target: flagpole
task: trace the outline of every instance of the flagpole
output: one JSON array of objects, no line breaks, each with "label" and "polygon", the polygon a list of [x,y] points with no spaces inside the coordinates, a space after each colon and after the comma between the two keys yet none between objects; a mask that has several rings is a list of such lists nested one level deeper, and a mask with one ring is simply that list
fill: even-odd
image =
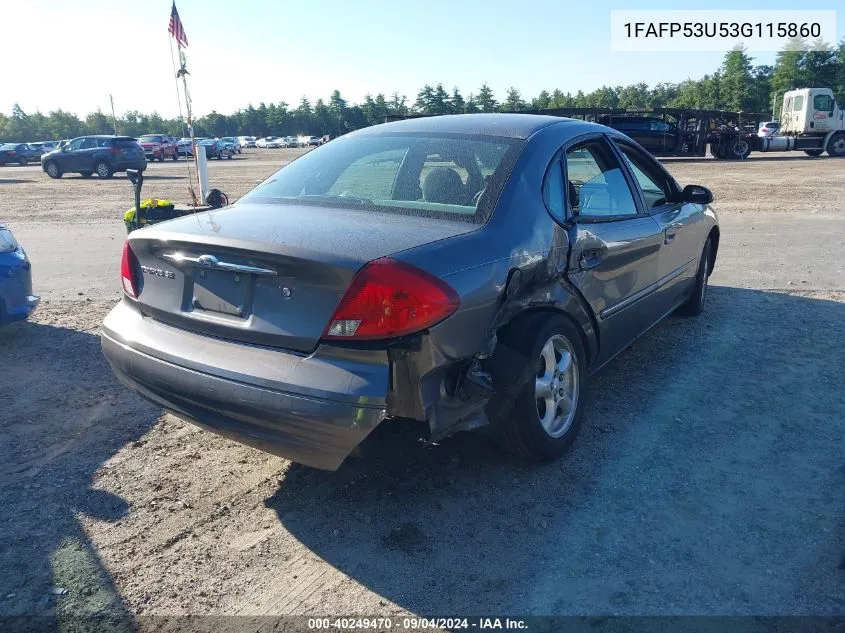
[{"label": "flagpole", "polygon": [[199,179],[198,153],[194,133],[193,119],[191,107],[191,100],[187,85],[185,67],[185,58],[182,49],[181,43],[177,40],[177,46],[179,53],[181,65],[180,71],[183,83],[183,89],[185,96],[187,115],[187,122],[191,140],[191,144],[197,178],[197,187],[199,191],[200,206],[206,205],[205,194],[200,184]]}]

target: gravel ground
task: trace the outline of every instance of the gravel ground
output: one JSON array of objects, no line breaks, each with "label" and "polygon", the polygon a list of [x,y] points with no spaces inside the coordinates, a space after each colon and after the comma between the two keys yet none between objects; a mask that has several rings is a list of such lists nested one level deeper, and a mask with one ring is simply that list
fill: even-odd
[{"label": "gravel ground", "polygon": [[[699,319],[668,318],[596,377],[582,434],[566,459],[538,466],[512,459],[481,437],[463,433],[433,447],[417,444],[408,429],[384,428],[371,440],[385,449],[379,460],[351,459],[338,473],[317,472],[219,438],[165,414],[117,384],[99,351],[98,325],[118,297],[117,262],[124,232],[120,215],[131,203],[131,187],[123,180],[48,179],[36,168],[0,168],[0,210],[34,260],[36,285],[45,299],[32,321],[0,330],[0,585],[0,616],[115,613],[136,616],[179,614],[655,614],[836,614],[845,611],[845,457],[841,448],[845,422],[845,282],[843,161],[776,155],[730,164],[707,160],[666,161],[678,180],[712,186],[723,227],[722,246],[707,307]],[[212,183],[235,199],[300,151],[256,150],[210,167]],[[185,163],[151,165],[144,193],[185,200]]]}]

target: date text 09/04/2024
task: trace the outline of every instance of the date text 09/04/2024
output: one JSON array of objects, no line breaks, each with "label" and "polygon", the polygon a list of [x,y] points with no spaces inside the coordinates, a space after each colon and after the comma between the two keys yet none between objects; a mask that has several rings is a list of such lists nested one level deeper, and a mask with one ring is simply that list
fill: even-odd
[{"label": "date text 09/04/2024", "polygon": [[700,38],[715,38],[764,37],[773,38],[820,37],[822,30],[821,24],[815,22],[805,23],[780,22],[776,23],[720,22],[687,22],[683,23],[677,22],[630,22],[623,24],[628,38],[661,38],[665,37]]},{"label": "date text 09/04/2024", "polygon": [[528,628],[525,620],[506,618],[485,617],[471,618],[429,618],[407,617],[394,619],[390,618],[374,618],[353,617],[349,618],[308,618],[308,628],[312,630],[364,630],[368,629],[381,630],[473,630],[524,630]]}]

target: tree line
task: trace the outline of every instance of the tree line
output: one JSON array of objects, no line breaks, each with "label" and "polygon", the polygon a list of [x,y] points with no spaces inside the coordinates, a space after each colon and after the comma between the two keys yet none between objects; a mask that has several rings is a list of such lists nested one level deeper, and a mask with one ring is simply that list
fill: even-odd
[{"label": "tree line", "polygon": [[[394,92],[390,97],[366,95],[362,103],[350,105],[336,89],[327,100],[319,99],[313,104],[304,96],[296,108],[284,102],[252,105],[228,115],[214,111],[194,121],[195,135],[216,137],[246,135],[325,135],[338,136],[352,130],[383,122],[389,116],[416,114],[444,114],[486,112],[513,112],[575,107],[638,108],[666,107],[715,109],[761,113],[779,112],[783,92],[797,87],[830,87],[835,91],[838,103],[845,104],[845,38],[835,47],[818,40],[807,45],[797,37],[776,55],[775,65],[754,65],[753,60],[742,48],[728,52],[717,70],[699,79],[651,86],[641,83],[615,87],[605,86],[588,93],[543,90],[535,97],[526,100],[516,87],[509,88],[501,101],[497,100],[492,89],[484,82],[476,92],[464,96],[457,87],[448,92],[442,84],[423,86],[412,103],[406,95]],[[17,104],[9,117],[0,113],[0,138],[7,143],[69,138],[87,134],[109,134],[115,131],[114,120],[99,110],[81,119],[75,114],[59,109],[45,115],[40,112],[26,114]],[[117,133],[135,137],[153,132],[179,136],[187,134],[183,120],[130,110],[116,120]]]}]

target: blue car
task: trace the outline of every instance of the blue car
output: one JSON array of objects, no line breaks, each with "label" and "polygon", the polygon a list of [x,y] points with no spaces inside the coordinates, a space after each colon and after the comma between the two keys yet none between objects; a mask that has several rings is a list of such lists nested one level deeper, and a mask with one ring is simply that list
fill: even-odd
[{"label": "blue car", "polygon": [[17,321],[24,320],[30,316],[39,304],[40,297],[32,294],[31,265],[22,247],[18,244],[11,231],[4,225],[0,223],[0,326]]}]

